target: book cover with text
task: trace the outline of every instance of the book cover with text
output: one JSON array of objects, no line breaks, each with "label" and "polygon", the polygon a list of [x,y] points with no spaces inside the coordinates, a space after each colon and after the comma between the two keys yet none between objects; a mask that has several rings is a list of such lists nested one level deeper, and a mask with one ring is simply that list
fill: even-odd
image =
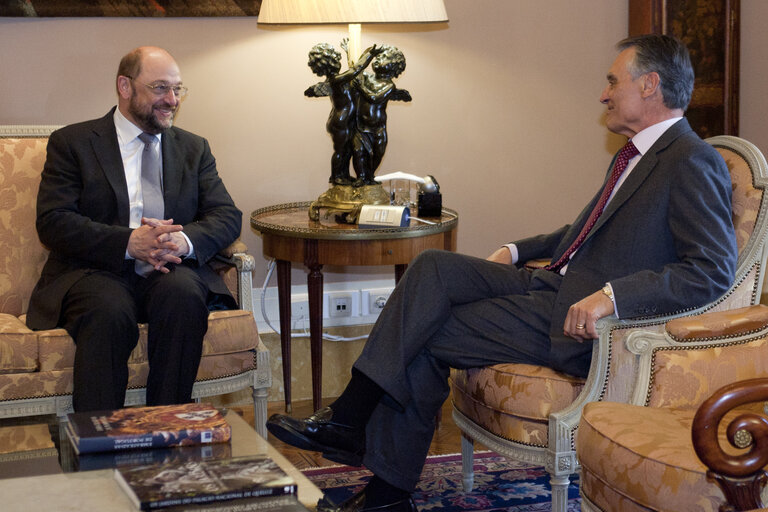
[{"label": "book cover with text", "polygon": [[196,504],[208,504],[231,500],[251,499],[296,494],[297,486],[294,480],[289,476],[271,459],[265,456],[246,456],[227,459],[148,465],[117,468],[115,472],[115,478],[134,504],[142,510],[149,510],[168,507],[180,507]]},{"label": "book cover with text", "polygon": [[129,408],[107,411],[72,413],[68,415],[67,434],[74,449],[78,454],[143,448],[179,446],[227,442],[231,437],[231,428],[219,410],[204,402],[175,405]]}]

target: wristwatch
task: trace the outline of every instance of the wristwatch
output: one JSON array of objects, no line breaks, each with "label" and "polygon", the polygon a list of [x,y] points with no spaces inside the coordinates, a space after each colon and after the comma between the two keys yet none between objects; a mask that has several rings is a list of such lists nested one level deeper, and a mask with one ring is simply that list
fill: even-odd
[{"label": "wristwatch", "polygon": [[606,283],[604,287],[603,286],[602,291],[613,303],[614,298],[613,295],[612,288]]}]

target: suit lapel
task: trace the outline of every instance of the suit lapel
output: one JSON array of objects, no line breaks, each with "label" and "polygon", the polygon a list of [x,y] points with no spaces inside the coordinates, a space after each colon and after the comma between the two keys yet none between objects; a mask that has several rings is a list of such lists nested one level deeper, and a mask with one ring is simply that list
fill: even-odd
[{"label": "suit lapel", "polygon": [[118,143],[116,130],[113,119],[114,107],[106,116],[96,121],[91,136],[91,144],[97,160],[104,174],[114,191],[117,204],[118,220],[119,224],[128,226],[130,210],[128,191],[122,159]]},{"label": "suit lapel", "polygon": [[606,222],[610,219],[614,212],[633,195],[654,169],[658,163],[658,153],[665,149],[682,134],[690,131],[690,127],[686,119],[682,119],[670,127],[651,147],[641,158],[609,203],[587,237],[588,239]]},{"label": "suit lapel", "polygon": [[179,195],[181,184],[181,179],[183,172],[181,165],[183,161],[178,142],[175,136],[175,132],[172,128],[163,132],[162,141],[163,175],[163,188],[165,211],[165,219],[173,218]]}]

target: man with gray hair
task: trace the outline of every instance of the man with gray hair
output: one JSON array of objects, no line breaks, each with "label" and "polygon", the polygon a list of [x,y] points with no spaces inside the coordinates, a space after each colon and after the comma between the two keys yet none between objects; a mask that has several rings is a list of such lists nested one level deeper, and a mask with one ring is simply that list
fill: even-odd
[{"label": "man with gray hair", "polygon": [[[485,260],[443,251],[426,251],[415,260],[398,284],[377,321],[361,356],[354,364],[351,381],[336,402],[305,419],[274,414],[267,427],[278,438],[297,447],[322,452],[325,457],[342,463],[366,466],[375,474],[364,490],[341,504],[320,503],[322,509],[338,510],[415,511],[410,495],[418,481],[434,430],[434,417],[449,393],[447,381],[450,367],[466,368],[513,362],[543,365],[577,376],[587,376],[597,320],[613,314],[623,319],[667,314],[700,306],[720,297],[733,282],[738,252],[731,217],[731,179],[721,155],[693,132],[683,116],[691,97],[694,76],[687,49],[677,39],[661,35],[650,35],[622,40],[600,99],[606,107],[607,128],[630,139],[610,165],[605,183],[573,223],[550,233],[519,240],[501,247]],[[522,268],[525,260],[550,258],[549,266],[531,271]]]}]

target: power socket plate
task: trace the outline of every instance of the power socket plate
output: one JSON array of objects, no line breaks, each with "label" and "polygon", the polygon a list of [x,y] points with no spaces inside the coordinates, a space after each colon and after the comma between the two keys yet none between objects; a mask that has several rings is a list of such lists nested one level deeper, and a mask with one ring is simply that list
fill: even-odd
[{"label": "power socket plate", "polygon": [[335,293],[328,296],[329,315],[331,318],[350,317],[352,316],[353,300],[351,294],[343,293]]}]

